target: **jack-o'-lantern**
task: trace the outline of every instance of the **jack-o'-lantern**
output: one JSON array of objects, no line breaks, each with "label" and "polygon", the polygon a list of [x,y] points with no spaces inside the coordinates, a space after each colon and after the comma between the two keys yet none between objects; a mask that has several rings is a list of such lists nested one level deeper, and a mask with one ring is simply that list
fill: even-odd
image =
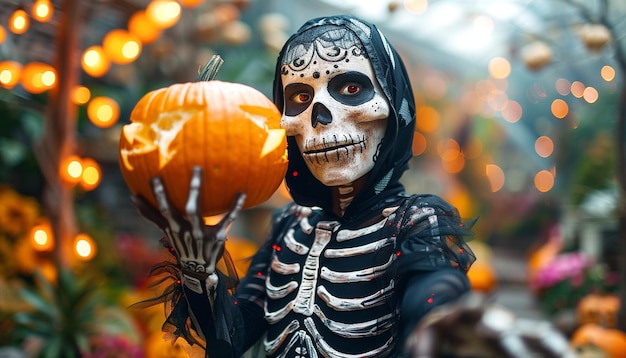
[{"label": "jack-o'-lantern", "polygon": [[213,79],[222,60],[215,56],[209,65],[211,74],[196,82],[174,84],[148,93],[135,106],[130,116],[131,123],[123,127],[119,145],[120,169],[132,194],[141,195],[156,206],[150,183],[151,178],[159,176],[164,183],[169,198],[176,209],[183,211],[187,200],[193,166],[203,167],[203,184],[201,196],[201,209],[204,216],[219,215],[229,209],[237,193],[246,192],[245,208],[249,208],[260,204],[269,198],[280,185],[287,170],[286,140],[285,131],[279,127],[281,114],[272,101],[259,91],[243,84],[204,79]]}]

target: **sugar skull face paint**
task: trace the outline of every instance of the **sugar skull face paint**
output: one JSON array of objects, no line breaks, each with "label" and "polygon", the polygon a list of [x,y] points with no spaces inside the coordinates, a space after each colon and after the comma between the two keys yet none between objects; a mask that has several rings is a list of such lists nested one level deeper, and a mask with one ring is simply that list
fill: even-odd
[{"label": "sugar skull face paint", "polygon": [[298,44],[289,49],[282,66],[281,73],[285,102],[281,124],[286,130],[288,136],[294,137],[304,160],[312,174],[322,183],[329,186],[345,185],[353,182],[367,173],[374,167],[378,150],[385,133],[390,108],[375,77],[370,61],[366,56],[358,39],[349,30],[332,28],[305,44]]}]

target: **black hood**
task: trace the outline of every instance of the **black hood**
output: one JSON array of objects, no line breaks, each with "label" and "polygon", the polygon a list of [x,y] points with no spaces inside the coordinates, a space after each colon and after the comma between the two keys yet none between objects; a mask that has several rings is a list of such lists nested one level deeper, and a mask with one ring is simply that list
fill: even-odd
[{"label": "black hood", "polygon": [[[415,104],[409,78],[404,65],[396,51],[374,25],[351,16],[332,16],[309,20],[289,39],[279,55],[277,62],[274,83],[274,102],[282,112],[284,108],[283,87],[280,74],[283,61],[291,43],[297,40],[301,34],[316,27],[332,25],[345,28],[353,32],[360,40],[372,64],[375,75],[391,107],[385,136],[375,166],[369,174],[363,188],[345,212],[344,217],[360,215],[365,211],[375,208],[386,198],[404,191],[398,179],[408,167],[408,162],[412,156],[412,142],[415,124]],[[328,212],[332,212],[331,189],[320,182],[310,173],[300,153],[294,137],[288,137],[288,145],[289,167],[286,176],[286,183],[295,202],[305,206],[319,206]]]}]

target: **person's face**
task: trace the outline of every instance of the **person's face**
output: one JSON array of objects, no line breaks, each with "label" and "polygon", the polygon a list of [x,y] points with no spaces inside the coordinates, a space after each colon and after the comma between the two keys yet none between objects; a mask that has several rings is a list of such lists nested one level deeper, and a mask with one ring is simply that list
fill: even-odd
[{"label": "person's face", "polygon": [[[352,54],[355,47],[348,50],[348,55],[340,61],[330,62],[320,58],[315,50],[315,46],[311,46],[312,58],[306,67],[294,71],[291,66],[283,65],[281,72],[285,104],[281,124],[286,130],[286,135],[294,137],[303,158],[312,174],[325,185],[334,186],[350,184],[370,171],[374,166],[377,153],[385,132],[390,109],[388,104],[376,79],[370,62],[365,56]],[[320,51],[333,51],[332,47]]]}]

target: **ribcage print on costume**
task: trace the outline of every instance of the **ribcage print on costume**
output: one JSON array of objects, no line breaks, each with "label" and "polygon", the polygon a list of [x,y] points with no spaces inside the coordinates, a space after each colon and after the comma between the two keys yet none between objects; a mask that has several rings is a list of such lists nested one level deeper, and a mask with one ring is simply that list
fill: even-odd
[{"label": "ribcage print on costume", "polygon": [[381,216],[355,228],[345,228],[332,221],[318,221],[314,212],[311,216],[302,216],[287,231],[283,239],[275,244],[272,263],[266,282],[267,300],[265,304],[266,319],[270,325],[265,343],[266,353],[271,357],[375,357],[386,356],[395,346],[395,323],[397,319],[397,303],[394,294],[395,281],[388,269],[396,258],[396,238],[393,234],[395,225],[391,225],[389,217]]}]

